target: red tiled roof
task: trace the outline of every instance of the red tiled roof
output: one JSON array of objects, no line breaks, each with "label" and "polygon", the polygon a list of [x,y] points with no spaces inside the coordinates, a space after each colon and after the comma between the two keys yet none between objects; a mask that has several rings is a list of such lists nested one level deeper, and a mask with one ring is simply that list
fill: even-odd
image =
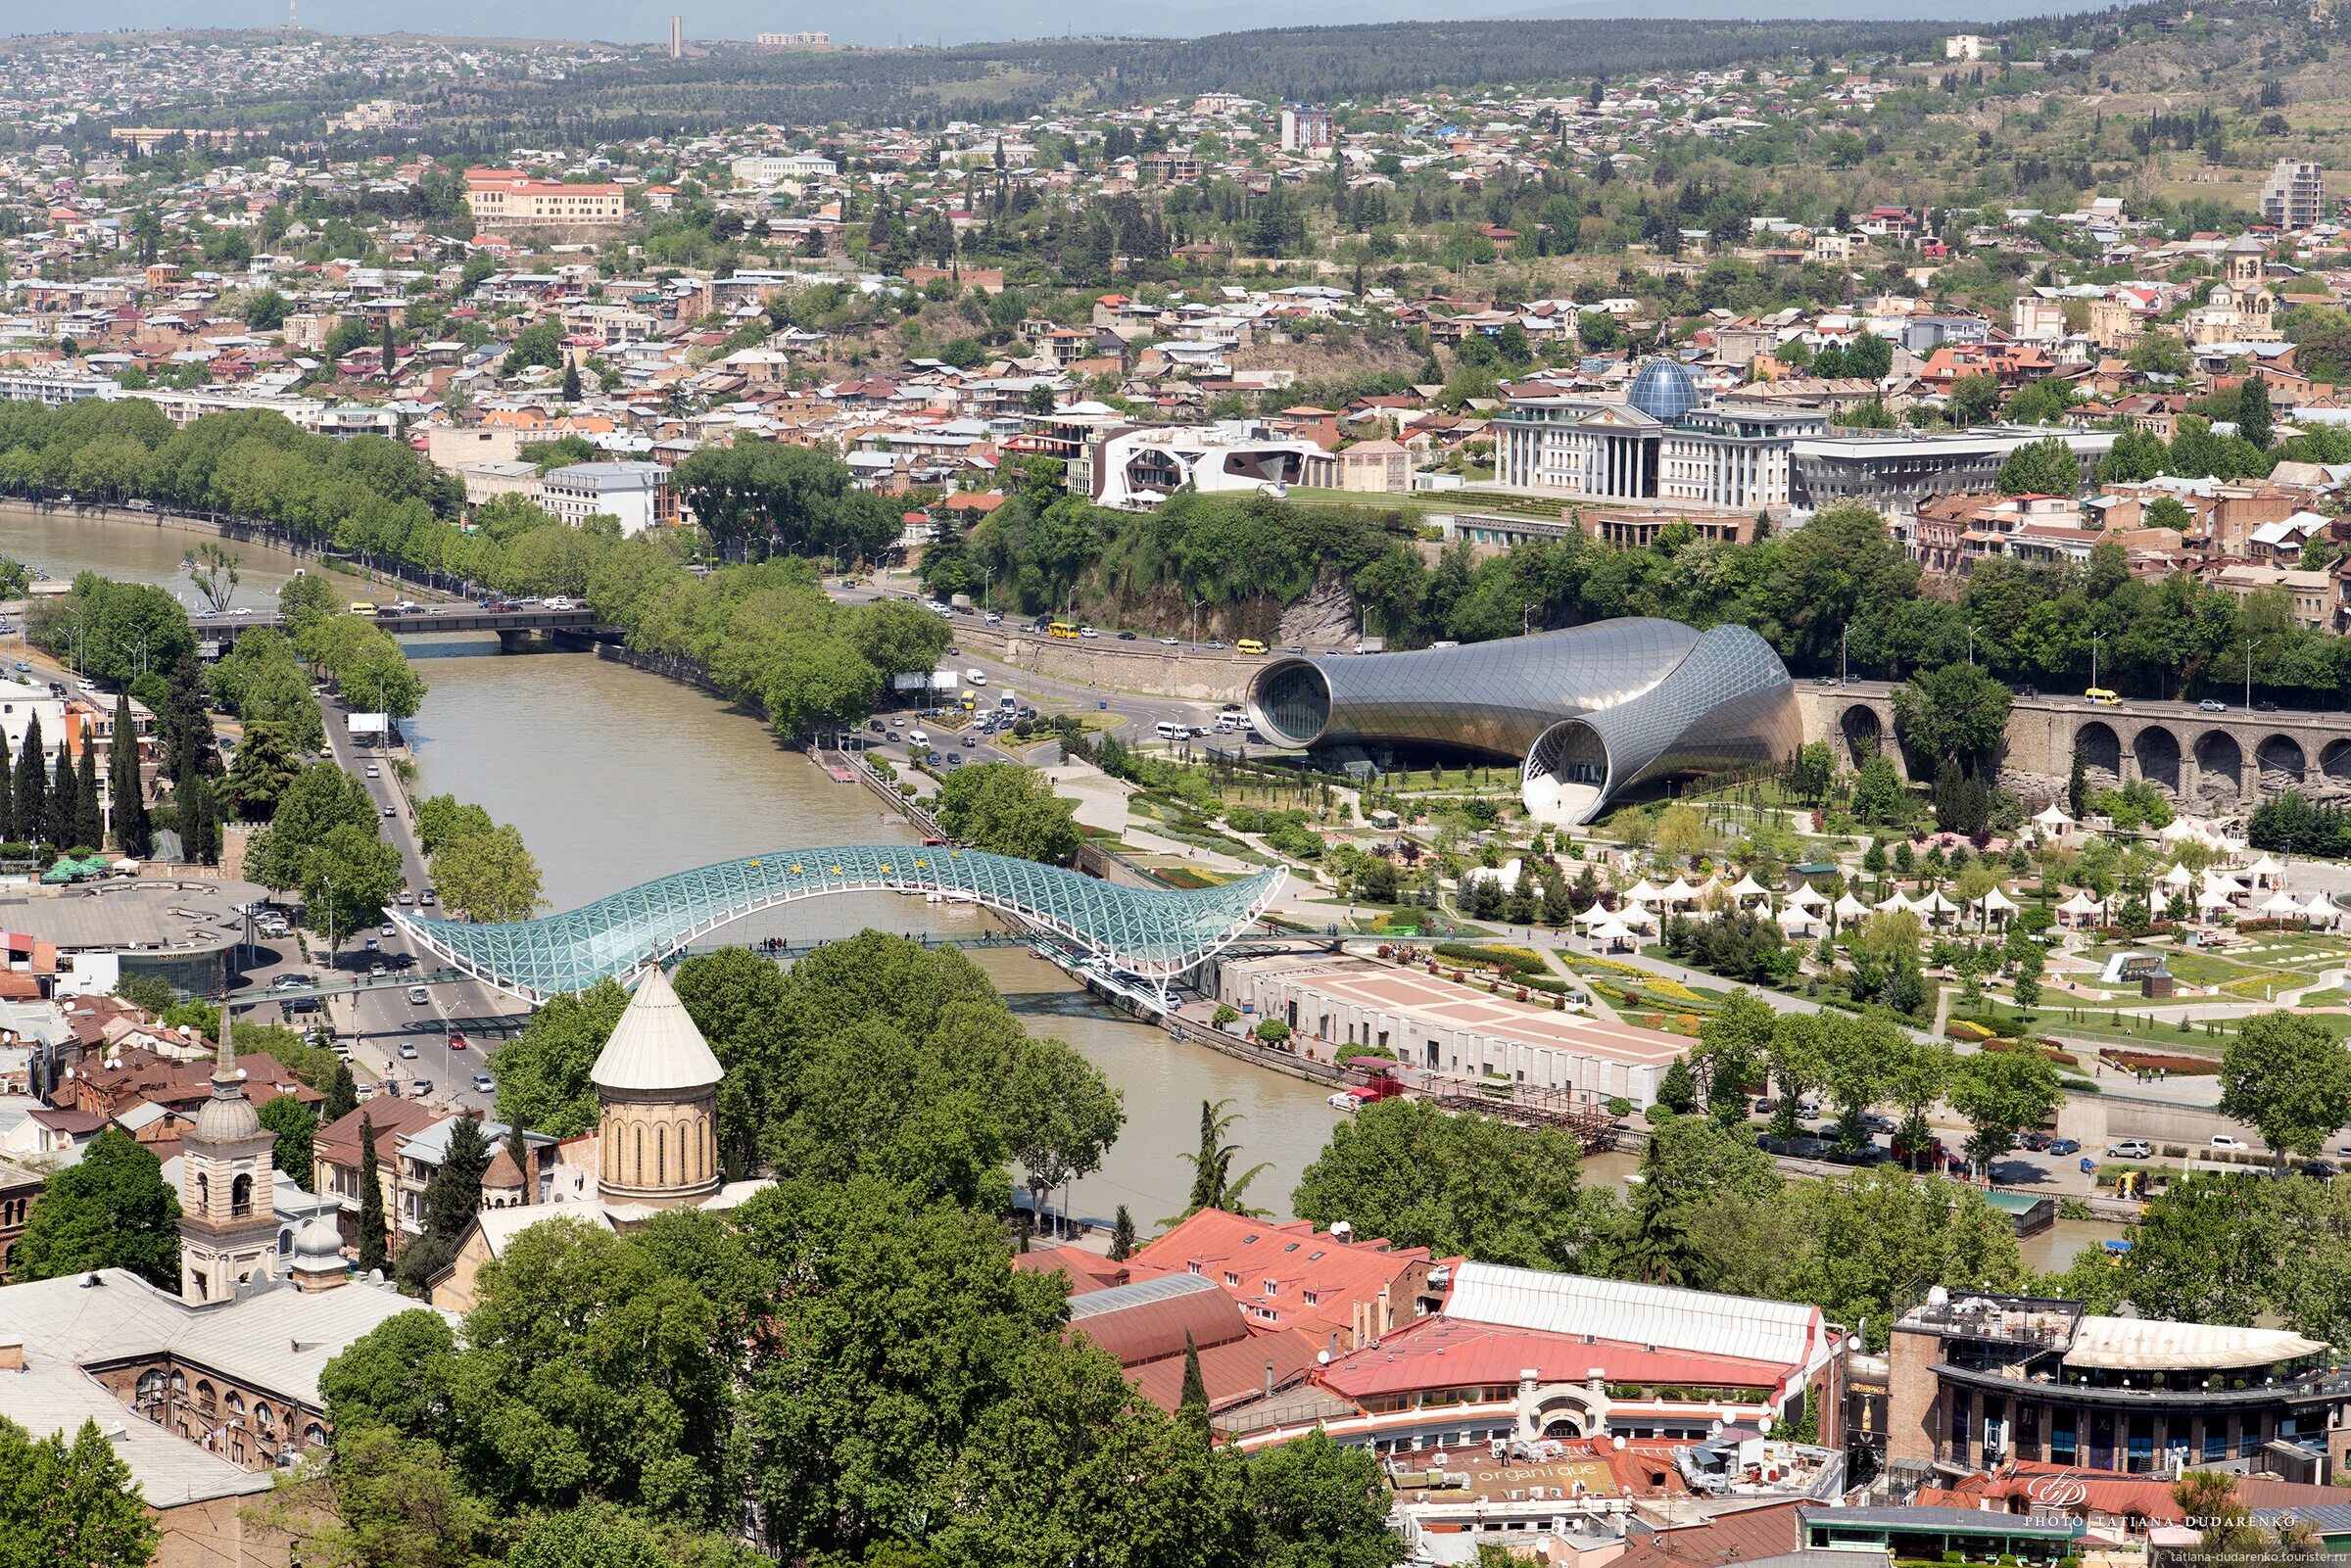
[{"label": "red tiled roof", "polygon": [[[1271,1326],[1314,1328],[1319,1332],[1351,1327],[1354,1304],[1370,1301],[1413,1267],[1433,1261],[1425,1249],[1393,1250],[1385,1240],[1341,1240],[1301,1221],[1279,1224],[1203,1209],[1135,1254],[1136,1260],[1166,1270],[1197,1273],[1217,1284],[1252,1312],[1252,1324],[1267,1325],[1261,1307],[1277,1313]],[[1410,1312],[1412,1304],[1400,1301],[1392,1303],[1400,1316]]]},{"label": "red tiled roof", "polygon": [[1644,1346],[1434,1316],[1388,1334],[1376,1347],[1368,1346],[1331,1362],[1318,1380],[1338,1395],[1357,1400],[1436,1387],[1516,1384],[1523,1370],[1536,1369],[1544,1382],[1581,1382],[1597,1368],[1610,1381],[1776,1388],[1787,1369],[1774,1363],[1690,1352],[1652,1351]]},{"label": "red tiled roof", "polygon": [[1792,1500],[1714,1515],[1705,1524],[1635,1536],[1625,1552],[1614,1560],[1610,1568],[1719,1568],[1720,1564],[1793,1553],[1801,1542],[1797,1502]]}]

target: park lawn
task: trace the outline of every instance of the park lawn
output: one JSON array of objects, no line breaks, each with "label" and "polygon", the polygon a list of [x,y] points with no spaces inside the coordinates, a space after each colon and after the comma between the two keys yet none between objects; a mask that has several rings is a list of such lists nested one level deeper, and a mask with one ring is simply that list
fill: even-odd
[{"label": "park lawn", "polygon": [[2341,1007],[2351,1002],[2351,992],[2339,987],[2331,987],[2306,993],[2297,1006],[2297,1010],[2333,1007]]}]

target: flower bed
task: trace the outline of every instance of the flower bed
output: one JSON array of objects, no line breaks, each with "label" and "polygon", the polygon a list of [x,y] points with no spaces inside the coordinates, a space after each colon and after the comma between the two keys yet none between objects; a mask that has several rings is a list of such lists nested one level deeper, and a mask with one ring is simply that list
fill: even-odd
[{"label": "flower bed", "polygon": [[2218,1071],[2219,1064],[2215,1059],[2126,1049],[2101,1049],[2097,1054],[2101,1061],[2127,1071],[2159,1071],[2186,1075],[2211,1075]]}]

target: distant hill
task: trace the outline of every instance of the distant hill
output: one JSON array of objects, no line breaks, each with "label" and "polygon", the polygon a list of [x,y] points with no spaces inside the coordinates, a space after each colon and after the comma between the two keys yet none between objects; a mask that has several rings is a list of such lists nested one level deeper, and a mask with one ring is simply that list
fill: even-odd
[{"label": "distant hill", "polygon": [[[1753,22],[1759,0],[1582,0],[1529,9],[1521,0],[997,0],[982,7],[955,0],[822,0],[786,6],[762,0],[505,0],[491,18],[475,0],[409,0],[393,14],[372,0],[299,0],[302,25],[340,33],[381,32],[396,19],[401,31],[456,35],[652,42],[666,38],[669,8],[678,10],[690,38],[744,39],[773,28],[830,30],[840,42],[867,45],[956,45],[1081,34],[1184,39],[1262,28],[1331,27],[1407,21],[1454,22],[1497,17],[1576,19],[1699,19],[1731,23]],[[275,26],[285,20],[281,0],[20,0],[9,9],[7,27],[15,31]],[[2085,0],[1761,0],[1772,17],[1804,20],[1918,21],[1970,19],[1991,22],[2088,8]]]}]

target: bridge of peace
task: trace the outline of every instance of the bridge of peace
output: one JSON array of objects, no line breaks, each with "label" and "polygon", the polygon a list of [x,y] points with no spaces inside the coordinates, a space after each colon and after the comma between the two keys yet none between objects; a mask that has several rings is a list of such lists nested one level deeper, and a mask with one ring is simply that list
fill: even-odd
[{"label": "bridge of peace", "polygon": [[[2016,696],[2007,723],[2001,773],[2012,782],[2052,782],[2061,788],[2077,745],[2092,780],[2147,781],[2189,809],[2208,813],[2249,810],[2267,796],[2297,788],[2314,799],[2351,798],[2351,713],[2301,710],[2252,711],[2233,704],[2224,713],[2204,712],[2186,701],[2133,701],[2101,707],[2079,695]],[[1830,740],[1843,767],[1855,767],[1874,749],[1882,749],[1900,767],[1905,759],[1892,742],[1895,725],[1891,684],[1853,682],[1843,688],[1799,687],[1806,740]]]}]

